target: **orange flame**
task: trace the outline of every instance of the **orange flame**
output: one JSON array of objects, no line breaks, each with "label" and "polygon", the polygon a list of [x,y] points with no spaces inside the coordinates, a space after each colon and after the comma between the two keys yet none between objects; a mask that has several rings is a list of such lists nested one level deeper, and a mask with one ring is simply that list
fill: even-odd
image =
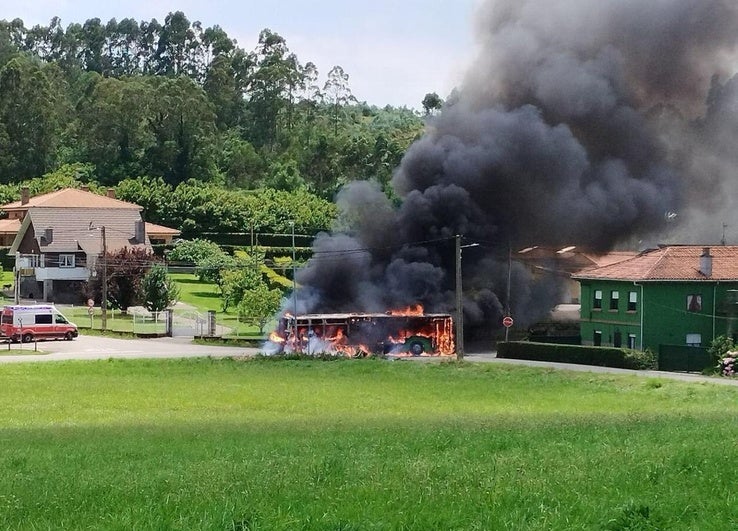
[{"label": "orange flame", "polygon": [[395,316],[420,316],[424,315],[424,309],[422,305],[416,304],[407,307],[403,309],[390,310],[388,314]]},{"label": "orange flame", "polygon": [[[314,353],[321,351],[351,357],[364,357],[376,354],[390,354],[394,356],[451,356],[455,354],[454,328],[451,316],[437,315],[425,315],[423,306],[418,304],[376,315],[347,314],[344,321],[334,315],[330,316],[332,322],[327,323],[319,318],[311,322],[286,322],[281,324],[280,328],[270,335],[270,340],[292,351]],[[354,334],[354,326],[385,326],[378,323],[387,323],[388,328],[394,327],[392,335],[377,340],[376,344],[361,344],[357,340],[361,333]]]}]

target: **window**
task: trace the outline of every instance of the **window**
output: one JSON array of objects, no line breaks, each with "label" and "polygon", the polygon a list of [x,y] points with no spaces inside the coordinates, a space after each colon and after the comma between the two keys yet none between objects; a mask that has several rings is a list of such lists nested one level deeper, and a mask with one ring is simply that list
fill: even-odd
[{"label": "window", "polygon": [[637,308],[637,292],[633,291],[632,290],[629,294],[628,302],[627,311],[631,312],[635,312]]},{"label": "window", "polygon": [[636,349],[636,335],[634,334],[629,334],[628,337],[628,348],[631,349]]},{"label": "window", "polygon": [[701,334],[687,334],[686,339],[686,344],[689,346],[694,346],[698,347],[701,346]]},{"label": "window", "polygon": [[618,310],[619,298],[619,292],[617,291],[611,291],[610,302],[610,310]]},{"label": "window", "polygon": [[602,300],[603,294],[602,290],[595,290],[594,292],[593,309],[601,309],[602,307]]},{"label": "window", "polygon": [[52,317],[51,313],[47,314],[37,314],[33,317],[35,317],[35,324],[52,324]]},{"label": "window", "polygon": [[686,300],[687,307],[688,312],[698,312],[702,310],[702,299],[701,294],[691,294],[687,296],[687,302]]},{"label": "window", "polygon": [[59,314],[55,314],[55,323],[58,324],[68,324],[68,322],[66,318],[63,315]]},{"label": "window", "polygon": [[602,331],[596,330],[594,331],[593,340],[593,345],[596,346],[601,346],[602,342]]},{"label": "window", "polygon": [[71,254],[59,254],[59,268],[71,268],[75,267],[75,255]]}]

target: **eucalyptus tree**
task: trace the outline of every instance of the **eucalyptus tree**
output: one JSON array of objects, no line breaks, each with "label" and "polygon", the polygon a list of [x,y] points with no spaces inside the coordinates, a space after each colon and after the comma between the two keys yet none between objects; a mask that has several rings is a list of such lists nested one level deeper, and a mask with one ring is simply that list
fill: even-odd
[{"label": "eucalyptus tree", "polygon": [[152,117],[153,105],[158,97],[151,85],[143,78],[139,77],[121,79],[100,77],[96,75],[90,81],[85,95],[78,103],[75,136],[78,156],[82,161],[94,164],[97,170],[98,178],[102,183],[112,185],[131,175],[140,175],[145,169],[144,155],[155,146],[155,136],[148,127]]},{"label": "eucalyptus tree", "polygon": [[117,77],[132,76],[140,73],[139,55],[140,49],[141,30],[137,22],[131,18],[126,18],[117,23],[115,19],[111,19],[106,26],[106,52],[110,66],[110,75]]},{"label": "eucalyptus tree", "polygon": [[296,55],[290,53],[284,38],[267,28],[260,33],[257,48],[252,54],[254,67],[250,76],[247,91],[247,107],[252,119],[251,137],[254,144],[258,146],[272,146],[277,139],[279,118],[283,111],[287,111],[287,125],[291,124],[292,105],[294,101],[293,95],[300,85],[302,76]]},{"label": "eucalyptus tree", "polygon": [[328,74],[327,80],[323,88],[326,102],[330,105],[334,132],[334,136],[338,134],[338,128],[339,116],[341,109],[356,100],[352,93],[348,83],[349,75],[344,71],[342,67],[337,65],[332,68]]},{"label": "eucalyptus tree", "polygon": [[145,173],[154,176],[162,176],[167,183],[174,185],[192,178],[207,180],[211,178],[215,170],[212,150],[215,130],[215,112],[204,91],[190,78],[182,76],[172,78],[150,77],[145,80],[156,95],[150,105],[147,123],[148,131],[153,137],[153,142],[146,150],[144,157]]},{"label": "eucalyptus tree", "polygon": [[107,57],[104,52],[106,41],[106,28],[102,24],[99,18],[93,18],[87,20],[82,26],[78,36],[80,43],[80,57],[83,63],[85,70],[108,74],[110,73],[110,65]]},{"label": "eucalyptus tree", "polygon": [[54,160],[58,129],[59,106],[59,98],[63,97],[64,88],[53,84],[59,78],[54,75],[55,65],[44,65],[37,60],[20,55],[8,61],[0,70],[0,183],[21,180],[41,175],[51,168]]},{"label": "eucalyptus tree", "polygon": [[200,79],[204,71],[203,66],[198,59],[202,52],[200,43],[196,33],[196,28],[199,32],[199,23],[195,26],[191,25],[184,13],[179,11],[167,15],[164,23],[160,30],[155,56],[155,60],[157,64],[157,73],[165,75],[187,75],[196,79]]}]

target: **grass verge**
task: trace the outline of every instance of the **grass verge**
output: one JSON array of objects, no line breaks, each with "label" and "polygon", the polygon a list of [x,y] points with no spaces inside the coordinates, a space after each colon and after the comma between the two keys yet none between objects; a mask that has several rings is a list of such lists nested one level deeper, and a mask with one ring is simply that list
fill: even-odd
[{"label": "grass verge", "polygon": [[734,489],[738,475],[732,465],[738,456],[738,390],[721,386],[475,364],[427,364],[371,360],[326,362],[199,360],[73,362],[0,366],[0,443],[0,524],[1,528],[192,529],[729,529],[738,523]]}]

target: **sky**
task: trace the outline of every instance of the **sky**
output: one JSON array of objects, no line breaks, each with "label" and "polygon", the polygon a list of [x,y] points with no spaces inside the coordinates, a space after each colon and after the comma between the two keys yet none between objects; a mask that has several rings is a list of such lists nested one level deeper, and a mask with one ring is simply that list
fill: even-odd
[{"label": "sky", "polygon": [[218,25],[246,51],[255,49],[261,29],[268,28],[285,38],[289,48],[303,64],[311,60],[319,69],[321,83],[332,66],[340,65],[349,76],[349,85],[356,99],[378,106],[391,105],[420,109],[424,94],[435,92],[444,99],[458,85],[474,53],[472,16],[480,0],[213,0],[207,2],[188,0],[131,0],[124,2],[97,0],[0,0],[0,20],[22,19],[28,29],[36,24],[47,25],[53,16],[58,16],[64,29],[71,23],[84,23],[87,19],[98,18],[104,23],[112,19],[132,18],[138,21],[155,19],[162,24],[169,12],[182,11],[191,22],[201,21],[203,28]]}]

